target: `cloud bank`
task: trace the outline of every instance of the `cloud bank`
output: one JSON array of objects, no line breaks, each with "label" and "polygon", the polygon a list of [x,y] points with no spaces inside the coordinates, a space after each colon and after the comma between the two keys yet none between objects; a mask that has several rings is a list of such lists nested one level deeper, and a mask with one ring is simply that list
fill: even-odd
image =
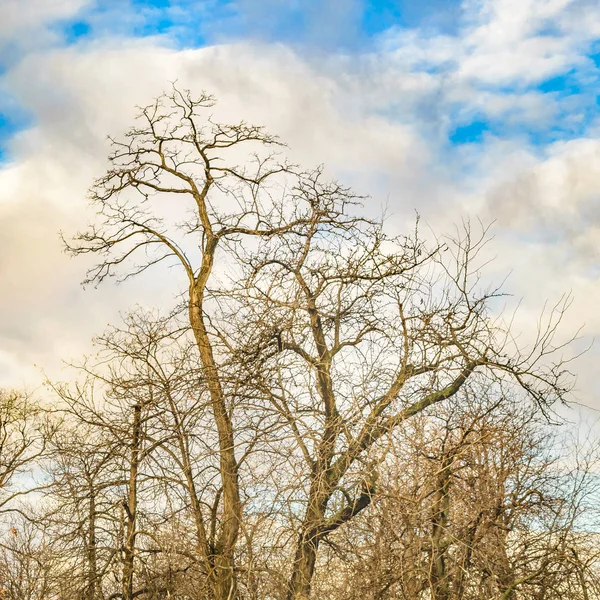
[{"label": "cloud bank", "polygon": [[[595,3],[577,0],[482,0],[446,4],[445,18],[432,18],[435,2],[403,20],[401,10],[379,21],[358,1],[306,5],[294,14],[284,2],[211,3],[187,2],[97,3],[73,0],[51,3],[9,0],[0,7],[0,35],[4,71],[0,87],[10,93],[0,106],[4,114],[4,158],[0,166],[0,282],[0,385],[40,381],[34,363],[56,371],[61,361],[88,349],[90,337],[134,303],[171,303],[171,283],[152,276],[124,286],[84,291],[78,286],[86,265],[62,255],[57,230],[73,231],[93,216],[86,210],[85,191],[105,166],[108,133],[118,135],[132,122],[136,104],[147,104],[173,81],[197,91],[204,89],[218,96],[220,118],[260,123],[289,143],[292,158],[310,167],[325,162],[330,173],[371,197],[364,209],[377,212],[386,206],[390,227],[400,231],[413,226],[415,210],[435,229],[443,232],[465,217],[495,220],[492,273],[500,279],[512,272],[506,288],[523,301],[521,327],[530,327],[542,303],[572,289],[575,300],[566,325],[573,329],[585,321],[588,338],[600,333],[599,245],[600,241],[600,146],[597,114],[600,10]],[[592,372],[600,353],[594,349],[579,364],[581,400],[600,409],[600,391]],[[18,124],[17,113],[28,116]]]}]

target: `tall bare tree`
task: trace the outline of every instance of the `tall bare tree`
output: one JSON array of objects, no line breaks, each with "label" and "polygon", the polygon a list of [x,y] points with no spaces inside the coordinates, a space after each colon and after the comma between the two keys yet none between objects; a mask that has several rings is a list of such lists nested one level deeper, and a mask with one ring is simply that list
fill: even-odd
[{"label": "tall bare tree", "polygon": [[[220,247],[239,241],[240,236],[271,236],[293,231],[303,219],[284,210],[268,196],[260,194],[264,183],[286,170],[269,157],[262,159],[257,156],[254,164],[239,166],[222,162],[223,154],[231,154],[234,161],[239,146],[273,146],[279,142],[260,128],[245,124],[221,125],[209,119],[199,120],[199,113],[208,111],[214,104],[212,97],[204,94],[197,99],[176,90],[140,112],[141,126],[132,129],[124,142],[114,142],[115,150],[111,156],[112,168],[97,182],[92,191],[92,200],[98,207],[101,216],[99,226],[79,235],[74,243],[66,247],[75,254],[95,252],[107,255],[107,259],[90,272],[89,281],[100,281],[134,253],[146,258],[127,275],[137,274],[165,259],[176,259],[187,276],[189,321],[193,331],[211,398],[213,415],[218,434],[224,515],[217,542],[207,559],[212,565],[212,584],[216,598],[232,598],[236,596],[233,553],[242,519],[233,428],[226,393],[214,352],[206,310],[208,284],[213,272],[216,253]],[[174,228],[167,227],[168,220],[149,212],[151,198],[179,197],[191,200],[194,213],[187,222]],[[188,234],[193,240],[192,248],[186,251],[184,242],[176,236]],[[229,201],[219,206],[215,199],[219,194]],[[231,198],[239,210],[230,213]]]},{"label": "tall bare tree", "polygon": [[[102,257],[86,281],[98,282],[115,273],[127,279],[165,261],[179,265],[187,283],[186,314],[199,356],[218,446],[220,491],[212,511],[221,515],[213,544],[205,542],[200,522],[197,528],[212,597],[219,600],[239,598],[235,557],[241,530],[254,509],[252,497],[242,503],[242,492],[252,488],[239,479],[260,473],[255,461],[261,456],[279,456],[272,464],[285,467],[294,479],[271,506],[272,513],[285,497],[291,535],[295,535],[286,593],[289,600],[308,599],[321,541],[368,508],[376,491],[378,471],[390,433],[414,416],[442,402],[450,402],[468,381],[523,388],[541,407],[566,397],[569,376],[560,360],[549,361],[557,347],[553,338],[565,305],[558,305],[539,330],[537,339],[527,348],[517,348],[508,324],[490,314],[489,305],[499,291],[482,289],[477,256],[487,237],[473,237],[468,226],[451,238],[425,244],[418,232],[402,237],[388,235],[382,222],[361,218],[355,206],[362,200],[338,183],[325,181],[322,169],[305,172],[280,163],[270,149],[279,147],[277,139],[248,124],[224,125],[211,119],[212,97],[174,90],[140,112],[139,124],[114,145],[109,171],[93,186],[90,197],[98,212],[97,223],[66,244],[72,254],[96,253]],[[257,428],[263,433],[240,455],[239,446]],[[185,471],[185,432],[179,427],[180,458]],[[273,481],[276,474],[272,469],[261,478]],[[195,492],[187,479],[192,503]]]},{"label": "tall bare tree", "polygon": [[238,310],[238,344],[249,353],[275,334],[274,352],[260,354],[255,364],[247,361],[248,371],[273,408],[289,423],[290,433],[297,432],[298,457],[304,457],[302,501],[304,506],[288,593],[290,599],[308,597],[319,545],[323,538],[351,520],[369,505],[376,489],[377,471],[389,434],[407,420],[441,402],[447,402],[467,384],[495,385],[500,390],[519,386],[542,406],[565,396],[564,367],[546,364],[545,358],[554,351],[552,339],[563,308],[559,306],[532,346],[523,352],[514,346],[504,324],[488,315],[488,304],[498,292],[477,289],[477,259],[485,238],[473,239],[467,228],[460,237],[430,249],[415,236],[389,239],[379,223],[333,223],[320,215],[329,214],[347,198],[314,185],[303,190],[310,205],[316,207],[304,236],[273,238],[247,260],[249,274],[237,298],[246,310]]}]

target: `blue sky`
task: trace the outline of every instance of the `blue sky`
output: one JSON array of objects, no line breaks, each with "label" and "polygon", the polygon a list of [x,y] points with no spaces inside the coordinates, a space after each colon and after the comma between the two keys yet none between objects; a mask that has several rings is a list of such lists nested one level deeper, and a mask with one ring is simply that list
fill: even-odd
[{"label": "blue sky", "polygon": [[[309,60],[318,61],[333,55],[363,57],[380,53],[387,40],[416,34],[423,43],[424,63],[410,66],[413,72],[430,72],[449,79],[455,77],[459,66],[456,60],[427,63],[427,45],[433,40],[466,41],[472,28],[473,14],[483,14],[482,3],[450,0],[258,0],[82,0],[80,7],[69,14],[47,19],[43,26],[53,34],[46,42],[47,47],[75,46],[84,49],[92,44],[111,38],[157,38],[162,44],[181,49],[247,41],[286,45]],[[439,148],[482,143],[491,136],[503,139],[521,138],[537,148],[558,140],[567,140],[583,136],[596,125],[600,91],[600,43],[592,36],[578,42],[576,56],[572,61],[536,75],[534,66],[530,78],[473,82],[473,88],[478,94],[520,98],[532,103],[536,100],[549,113],[544,119],[532,118],[515,103],[511,109],[490,111],[484,102],[476,105],[466,99],[448,101],[443,124],[430,111],[408,117],[421,119],[423,134],[435,138]],[[19,106],[5,87],[0,106],[0,148],[7,159],[7,144],[15,133],[35,119]],[[41,49],[8,37],[4,41],[0,36],[0,60],[4,69],[9,69],[30,53]],[[565,33],[559,30],[561,14],[537,20],[529,36],[564,39]],[[569,11],[584,11],[586,2],[573,1]]]},{"label": "blue sky", "polygon": [[[125,26],[116,19],[107,26],[115,31],[139,36],[161,34],[169,35],[181,46],[193,46],[244,37],[264,39],[292,44],[319,46],[324,49],[357,51],[370,43],[373,37],[393,27],[428,27],[443,31],[456,31],[461,14],[460,3],[454,0],[428,0],[418,3],[408,0],[237,0],[131,0],[129,6],[140,17]],[[74,42],[80,37],[93,36],[100,15],[115,14],[115,3],[107,0],[98,2],[63,24],[69,41]],[[100,29],[106,33],[105,21]]]}]

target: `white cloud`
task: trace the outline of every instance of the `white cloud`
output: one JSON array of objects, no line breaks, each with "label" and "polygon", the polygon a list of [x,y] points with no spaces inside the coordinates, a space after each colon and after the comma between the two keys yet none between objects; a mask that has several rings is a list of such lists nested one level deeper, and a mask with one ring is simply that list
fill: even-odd
[{"label": "white cloud", "polygon": [[26,31],[34,29],[45,29],[49,21],[68,18],[74,15],[86,5],[90,4],[90,0],[37,0],[4,0],[0,5],[0,39],[5,40],[12,37],[16,37]]},{"label": "white cloud", "polygon": [[552,144],[546,150],[546,157],[542,159],[532,159],[529,165],[515,165],[504,173],[503,179],[494,181],[485,193],[486,203],[485,212],[497,218],[502,226],[523,236],[535,236],[548,244],[561,247],[563,259],[562,269],[571,273],[586,272],[600,260],[600,142],[595,139],[578,139]]},{"label": "white cloud", "polygon": [[479,2],[470,9],[467,3],[467,13],[472,12],[472,24],[465,32],[463,39],[465,55],[461,62],[459,72],[462,77],[494,85],[511,84],[526,84],[539,81],[561,72],[582,60],[581,49],[595,39],[596,33],[594,20],[578,23],[576,34],[565,27],[564,21],[581,9],[579,0],[495,0],[490,2]]},{"label": "white cloud", "polygon": [[530,89],[551,78],[576,71],[575,77],[596,79],[595,67],[587,56],[600,34],[600,11],[596,5],[580,0],[474,0],[463,3],[463,19],[457,35],[437,34],[427,30],[395,28],[381,36],[379,47],[386,68],[400,80],[408,72],[414,81],[416,73],[426,75],[430,91],[430,102],[437,102],[442,115],[456,114],[458,121],[468,122],[475,116],[501,120],[507,125],[533,128],[546,127],[560,114],[573,113],[571,120],[574,127],[582,124],[583,115],[577,98],[564,98]]},{"label": "white cloud", "polygon": [[59,41],[61,37],[51,26],[57,21],[72,18],[87,5],[91,4],[93,0],[1,0],[0,5],[0,58],[8,59],[12,62],[23,53],[29,51],[54,44]]},{"label": "white cloud", "polygon": [[[13,163],[0,171],[0,242],[5,250],[0,261],[0,279],[8,291],[0,296],[0,382],[19,382],[34,362],[55,368],[59,357],[80,353],[90,337],[134,301],[159,302],[171,295],[171,285],[151,276],[117,289],[109,284],[98,290],[81,291],[77,281],[83,277],[84,261],[69,261],[61,252],[55,231],[60,228],[72,230],[86,218],[85,190],[105,166],[107,133],[119,134],[133,121],[134,105],[147,103],[173,80],[194,90],[207,89],[220,99],[217,116],[229,120],[243,119],[264,124],[290,144],[291,157],[308,167],[323,162],[334,175],[375,197],[368,209],[377,211],[385,201],[393,214],[389,225],[399,230],[411,227],[415,208],[440,232],[467,214],[498,220],[493,251],[499,257],[492,269],[500,278],[513,269],[509,287],[517,297],[524,296],[523,328],[546,298],[553,299],[572,288],[577,304],[568,325],[588,321],[589,333],[600,333],[596,307],[600,292],[591,271],[600,220],[595,190],[600,189],[600,144],[587,138],[551,145],[542,156],[520,139],[502,140],[491,138],[484,144],[448,151],[442,147],[451,110],[475,113],[482,110],[499,117],[517,111],[521,119],[542,124],[556,117],[553,103],[532,92],[508,95],[482,85],[489,81],[527,82],[583,60],[581,52],[595,27],[592,18],[574,33],[570,18],[577,2],[549,2],[498,2],[472,5],[472,19],[462,39],[445,36],[426,37],[418,31],[389,34],[377,54],[356,57],[331,56],[316,64],[279,45],[255,44],[224,45],[200,50],[177,51],[156,45],[152,40],[108,40],[42,53],[33,53],[8,72],[3,81],[35,117],[35,125],[12,140]],[[538,36],[542,24],[559,27],[553,35]],[[597,393],[589,376],[585,384],[586,394]],[[455,64],[444,74],[431,67]],[[526,51],[529,61],[517,55]]]}]

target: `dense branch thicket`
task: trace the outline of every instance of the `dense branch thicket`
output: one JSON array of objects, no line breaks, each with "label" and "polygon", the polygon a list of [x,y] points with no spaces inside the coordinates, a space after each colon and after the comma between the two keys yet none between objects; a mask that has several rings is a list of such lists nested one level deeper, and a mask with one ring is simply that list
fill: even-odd
[{"label": "dense branch thicket", "polygon": [[[490,599],[594,597],[596,557],[592,522],[586,532],[581,516],[584,499],[594,492],[590,465],[565,471],[539,433],[546,427],[536,416],[566,398],[572,381],[555,335],[568,300],[560,302],[539,323],[535,340],[519,346],[509,323],[490,309],[500,290],[483,287],[480,272],[487,231],[476,234],[465,224],[453,236],[426,242],[416,227],[406,235],[391,235],[383,221],[360,216],[360,198],[336,182],[327,181],[321,168],[306,172],[280,159],[281,143],[257,126],[220,124],[212,118],[213,98],[174,90],[140,112],[138,125],[114,145],[110,168],[90,191],[97,214],[94,224],[66,243],[70,253],[99,256],[86,281],[96,284],[113,275],[123,280],[153,268],[172,283],[174,298],[185,288],[184,303],[169,315],[136,311],[97,340],[99,354],[77,365],[73,383],[52,384],[60,416],[45,438],[43,465],[48,489],[34,516],[37,531],[4,544],[6,572],[25,569],[36,582],[26,598],[144,599],[166,598],[226,600],[335,598]],[[181,278],[161,270],[160,264],[179,267]],[[25,560],[41,565],[38,573]]]}]

